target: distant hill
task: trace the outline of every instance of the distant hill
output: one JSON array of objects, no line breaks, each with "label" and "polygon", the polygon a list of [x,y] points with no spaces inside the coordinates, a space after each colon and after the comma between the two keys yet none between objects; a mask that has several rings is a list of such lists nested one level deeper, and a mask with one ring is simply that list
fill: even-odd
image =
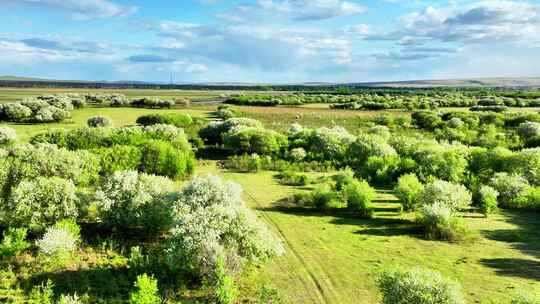
[{"label": "distant hill", "polygon": [[[195,88],[199,87],[203,88],[217,88],[234,87],[238,88],[247,87],[293,87],[300,88],[302,87],[314,89],[318,87],[332,87],[341,86],[360,87],[383,88],[419,88],[442,87],[479,87],[536,88],[540,88],[540,77],[496,77],[492,78],[449,79],[437,80],[420,80],[381,82],[336,83],[326,82],[284,83],[258,83],[236,82],[212,82],[190,83],[175,83],[174,86]],[[140,86],[144,87],[169,85],[168,83],[160,82],[132,81],[128,80],[114,81],[57,80],[32,77],[8,76],[0,76],[0,86],[20,85],[24,86],[25,83],[37,85],[58,85],[64,87],[69,87],[70,85],[87,86],[95,85],[96,87],[105,86]]]}]

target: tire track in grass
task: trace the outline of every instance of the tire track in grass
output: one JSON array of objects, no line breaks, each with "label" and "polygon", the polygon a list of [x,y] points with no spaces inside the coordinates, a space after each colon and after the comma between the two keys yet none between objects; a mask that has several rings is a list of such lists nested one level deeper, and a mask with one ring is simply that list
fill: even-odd
[{"label": "tire track in grass", "polygon": [[[269,215],[264,212],[258,212],[264,219],[266,221],[273,226],[278,233],[280,237],[284,242],[288,250],[290,250],[309,276],[310,280],[316,287],[318,297],[321,303],[332,303],[332,301],[323,287],[320,281],[315,274],[310,268],[308,263],[305,260],[294,247],[287,238],[282,230],[276,222]],[[253,194],[244,188],[244,192],[255,204],[259,208],[264,208],[264,206],[257,200]],[[330,290],[335,293],[332,287],[330,285]],[[323,270],[322,272],[326,274]]]}]

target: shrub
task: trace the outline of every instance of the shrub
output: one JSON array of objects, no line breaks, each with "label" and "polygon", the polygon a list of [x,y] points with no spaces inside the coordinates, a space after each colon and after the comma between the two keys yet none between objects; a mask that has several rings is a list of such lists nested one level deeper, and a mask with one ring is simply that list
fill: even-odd
[{"label": "shrub", "polygon": [[54,303],[53,299],[54,295],[53,289],[54,285],[50,279],[48,279],[47,282],[33,287],[29,296],[28,304],[33,304],[55,304]]},{"label": "shrub", "polygon": [[217,304],[231,304],[235,301],[238,296],[238,290],[235,285],[233,278],[227,274],[227,270],[223,256],[219,256],[216,263],[216,272],[215,296]]},{"label": "shrub", "polygon": [[46,231],[43,237],[36,242],[36,244],[39,249],[39,251],[49,257],[56,258],[61,258],[67,256],[73,252],[76,248],[78,240],[76,238],[70,231],[64,228],[50,227]]},{"label": "shrub", "polygon": [[304,148],[295,148],[290,151],[289,152],[289,158],[293,161],[301,161],[305,159],[307,155],[307,154]]},{"label": "shrub", "polygon": [[269,154],[277,154],[287,143],[287,139],[282,135],[274,131],[258,128],[237,128],[224,134],[223,139],[225,148],[229,149],[235,153],[246,153],[250,154],[255,153],[262,155]]},{"label": "shrub", "polygon": [[519,205],[519,207],[528,209],[533,210],[540,210],[540,187],[530,187],[528,190],[526,198],[522,201],[524,202]]},{"label": "shrub", "polygon": [[109,118],[102,116],[95,116],[88,119],[87,122],[88,127],[94,128],[101,127],[112,127],[112,122]]},{"label": "shrub", "polygon": [[15,142],[17,138],[17,135],[15,130],[9,127],[0,127],[0,145],[7,145],[11,144]]},{"label": "shrub", "polygon": [[10,257],[15,256],[19,254],[25,250],[29,248],[30,244],[26,240],[27,233],[27,229],[23,228],[9,228],[3,232],[3,239],[0,245],[0,258],[5,257]]},{"label": "shrub", "polygon": [[314,207],[320,210],[325,210],[339,207],[339,202],[337,199],[337,195],[330,185],[326,184],[323,184],[316,187],[315,188],[312,193],[312,198]]},{"label": "shrub", "polygon": [[154,234],[165,229],[170,227],[171,219],[170,203],[164,198],[173,190],[173,183],[166,178],[139,173],[135,171],[118,171],[108,178],[102,187],[96,193],[96,200],[103,223],[107,226],[121,230],[122,229],[135,228],[142,227],[148,234]]},{"label": "shrub", "polygon": [[245,205],[241,198],[242,188],[238,185],[230,182],[225,183],[216,177],[210,176],[206,178],[195,178],[183,188],[181,192],[177,193],[174,205],[175,215],[175,226],[171,231],[167,249],[168,256],[167,261],[172,269],[183,269],[200,278],[215,280],[216,261],[220,255],[224,255],[227,266],[231,269],[238,268],[234,265],[243,261],[256,262],[261,262],[273,256],[282,254],[283,250],[282,245]]},{"label": "shrub", "polygon": [[355,181],[354,174],[354,170],[353,172],[350,168],[346,168],[346,169],[340,171],[335,175],[332,177],[336,184],[335,187],[337,191],[341,191],[345,186]]},{"label": "shrub", "polygon": [[540,134],[540,123],[538,122],[528,122],[530,121],[519,124],[517,131],[520,136],[524,139],[527,139],[539,136]]},{"label": "shrub", "polygon": [[308,184],[309,182],[309,177],[305,174],[301,174],[296,172],[290,171],[283,171],[285,172],[281,172],[278,176],[279,182],[284,185],[297,186],[304,186]]},{"label": "shrub", "polygon": [[81,239],[81,229],[80,227],[74,219],[63,219],[56,223],[53,227],[53,228],[62,229],[68,231],[73,236],[76,241],[76,243],[79,243]]},{"label": "shrub", "polygon": [[76,190],[72,181],[56,177],[39,177],[32,180],[24,180],[14,188],[4,212],[8,223],[16,227],[26,227],[35,231],[40,231],[60,220],[66,218],[76,218],[78,214]]},{"label": "shrub", "polygon": [[115,145],[109,148],[101,148],[92,150],[93,153],[99,156],[100,162],[100,174],[104,176],[109,176],[118,171],[129,171],[138,170],[141,163],[142,155],[141,151],[138,147],[123,145]]},{"label": "shrub", "polygon": [[226,120],[222,122],[212,122],[204,127],[199,131],[199,136],[203,139],[205,143],[210,144],[221,144],[223,139],[223,134],[232,130],[244,127],[249,128],[263,128],[262,123],[256,120],[247,118],[232,118]]},{"label": "shrub", "polygon": [[478,194],[479,194],[479,202],[480,210],[486,217],[490,214],[495,213],[497,210],[497,198],[499,194],[496,190],[489,186],[484,186],[480,187]]},{"label": "shrub", "polygon": [[462,185],[439,180],[427,184],[420,198],[420,201],[423,206],[430,206],[436,203],[449,208],[452,212],[468,207],[471,203],[472,197],[470,192]]},{"label": "shrub", "polygon": [[398,180],[398,182],[394,190],[397,197],[401,200],[404,210],[414,210],[419,202],[419,200],[424,190],[424,186],[418,179],[414,173],[410,174],[402,175]]},{"label": "shrub", "polygon": [[526,198],[530,186],[528,182],[525,178],[520,175],[512,174],[513,175],[503,172],[494,175],[490,182],[490,186],[492,186],[499,194],[499,202],[502,207],[509,208],[516,208],[520,206]]},{"label": "shrub", "polygon": [[194,122],[191,116],[187,114],[177,113],[172,114],[150,114],[141,116],[137,118],[136,123],[140,125],[146,126],[158,124],[166,124],[173,125],[177,127],[184,128],[189,126]]},{"label": "shrub", "polygon": [[134,285],[135,290],[131,292],[130,297],[130,304],[158,304],[162,303],[158,287],[157,280],[151,277],[146,274],[138,275],[137,279]]},{"label": "shrub", "polygon": [[397,270],[384,272],[378,280],[379,288],[383,295],[383,299],[382,303],[387,304],[462,304],[466,302],[461,293],[459,284],[453,281],[448,280],[442,277],[440,273],[433,271],[419,269],[415,269],[410,271],[403,271]]},{"label": "shrub", "polygon": [[262,169],[264,169],[264,163],[272,162],[270,156],[262,157],[257,154],[250,154],[252,155],[245,154],[242,155],[236,155],[232,156],[223,163],[225,168],[231,170],[235,170],[239,172],[257,172]]},{"label": "shrub", "polygon": [[30,108],[19,103],[7,103],[2,106],[2,110],[3,114],[7,121],[19,122],[23,122],[24,121],[32,116],[32,111]]},{"label": "shrub", "polygon": [[141,161],[140,170],[146,173],[166,176],[172,178],[186,177],[193,172],[195,164],[195,159],[192,152],[178,149],[169,143],[164,141],[153,140],[145,143],[141,146]]},{"label": "shrub", "polygon": [[354,180],[354,181],[346,185],[343,190],[343,194],[347,203],[347,208],[360,216],[365,217],[371,217],[372,211],[371,202],[375,196],[375,190],[365,181],[360,181]]},{"label": "shrub", "polygon": [[419,216],[418,220],[423,227],[428,238],[432,239],[453,241],[461,239],[465,233],[465,229],[461,220],[454,216],[454,211],[447,204],[436,202],[430,205],[424,205],[419,210]]}]

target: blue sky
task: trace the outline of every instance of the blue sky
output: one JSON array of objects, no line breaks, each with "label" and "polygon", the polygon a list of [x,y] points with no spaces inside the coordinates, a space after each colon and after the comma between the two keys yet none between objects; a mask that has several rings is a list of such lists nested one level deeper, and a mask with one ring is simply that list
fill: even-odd
[{"label": "blue sky", "polygon": [[172,72],[175,82],[258,82],[275,83],[325,81],[330,82],[352,82],[479,77],[540,76],[540,1],[496,0],[345,0],[155,0],[151,1],[105,0],[0,0],[0,75],[30,76],[62,79],[168,81]]}]

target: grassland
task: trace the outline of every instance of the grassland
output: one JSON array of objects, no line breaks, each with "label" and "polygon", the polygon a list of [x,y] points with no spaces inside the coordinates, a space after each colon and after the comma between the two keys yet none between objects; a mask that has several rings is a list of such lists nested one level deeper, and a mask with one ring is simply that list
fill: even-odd
[{"label": "grassland", "polygon": [[[286,303],[377,303],[380,297],[376,285],[377,275],[384,269],[400,267],[424,267],[438,270],[444,275],[459,281],[462,285],[465,296],[470,303],[508,303],[510,298],[517,290],[540,291],[540,220],[537,214],[512,212],[504,212],[486,219],[478,214],[464,214],[466,223],[472,232],[468,241],[457,243],[431,241],[423,238],[413,221],[414,214],[401,214],[396,211],[397,202],[390,191],[378,189],[375,218],[369,220],[346,217],[335,214],[325,214],[288,207],[283,203],[286,198],[297,192],[309,189],[279,185],[273,177],[275,173],[265,172],[254,174],[234,173],[219,169],[214,161],[202,161],[196,174],[217,174],[240,183],[245,191],[245,200],[258,214],[283,240],[286,246],[286,255],[274,260],[264,267],[254,269],[241,279],[241,292],[246,299],[253,298],[262,284],[276,287]],[[313,108],[268,108],[247,107],[235,109],[244,115],[261,120],[269,127],[282,131],[295,121],[312,127],[338,124],[354,130],[362,125],[362,117],[370,117],[381,113]],[[125,108],[88,108],[74,111],[72,120],[66,123],[43,125],[12,124],[23,141],[45,128],[73,128],[83,126],[88,118],[98,114],[110,117],[116,126],[133,124],[138,116],[154,111],[167,112],[185,112],[197,117],[210,117],[216,106],[166,110],[156,110]],[[391,115],[409,115],[405,112],[390,111]]]}]

